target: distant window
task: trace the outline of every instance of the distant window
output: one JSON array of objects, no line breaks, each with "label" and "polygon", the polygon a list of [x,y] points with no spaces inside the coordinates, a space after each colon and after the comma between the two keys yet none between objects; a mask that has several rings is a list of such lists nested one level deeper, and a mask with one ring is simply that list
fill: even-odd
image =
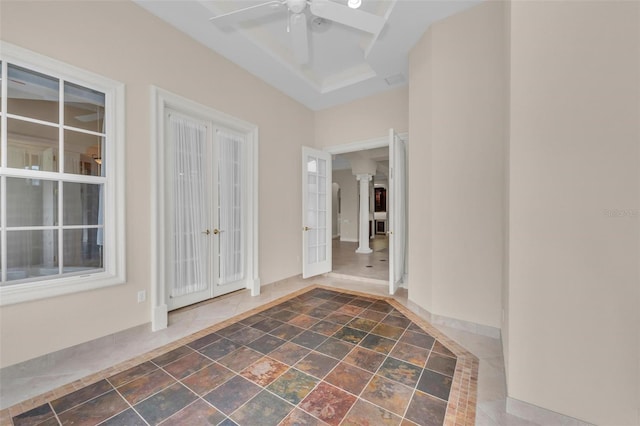
[{"label": "distant window", "polygon": [[123,244],[121,216],[123,198],[116,193],[123,164],[116,164],[124,143],[116,109],[122,102],[122,85],[4,43],[1,47],[0,158],[0,292],[2,305],[123,282],[124,274],[123,252],[115,249]]}]

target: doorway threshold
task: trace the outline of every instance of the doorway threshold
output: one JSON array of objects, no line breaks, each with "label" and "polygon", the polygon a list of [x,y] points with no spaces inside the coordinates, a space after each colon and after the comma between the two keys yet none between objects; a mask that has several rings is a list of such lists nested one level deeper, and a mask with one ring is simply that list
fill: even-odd
[{"label": "doorway threshold", "polygon": [[344,279],[362,282],[373,284],[377,284],[386,286],[390,285],[388,280],[382,280],[378,279],[359,276],[342,274],[337,273],[333,272],[330,272],[322,275],[331,278],[340,279]]}]

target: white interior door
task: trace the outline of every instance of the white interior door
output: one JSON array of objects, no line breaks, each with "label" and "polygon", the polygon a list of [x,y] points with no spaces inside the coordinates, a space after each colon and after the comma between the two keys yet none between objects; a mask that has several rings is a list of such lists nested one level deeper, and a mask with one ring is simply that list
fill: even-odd
[{"label": "white interior door", "polygon": [[167,227],[167,278],[168,309],[172,310],[241,289],[246,287],[247,220],[246,214],[247,192],[246,187],[247,147],[245,135],[224,128],[214,127],[213,123],[196,119],[171,111],[168,114],[168,141],[166,149]]},{"label": "white interior door", "polygon": [[215,161],[217,182],[215,199],[218,201],[214,207],[217,211],[216,219],[217,227],[213,230],[214,250],[214,297],[247,287],[246,286],[247,218],[246,212],[247,196],[247,187],[245,181],[247,162],[247,145],[245,135],[223,128],[215,128],[214,144],[216,151]]},{"label": "white interior door", "polygon": [[211,142],[211,129],[206,123],[170,110],[167,114],[167,140],[165,156],[166,162],[166,241],[167,261],[166,265],[167,305],[169,310],[195,303],[212,297],[211,262],[211,208],[210,183],[212,178],[210,165],[212,157]]},{"label": "white interior door", "polygon": [[303,247],[302,264],[303,279],[331,271],[332,265],[331,225],[332,179],[331,155],[327,152],[315,150],[304,146],[302,152],[302,219]]},{"label": "white interior door", "polygon": [[390,163],[388,201],[390,206],[388,218],[389,224],[388,237],[389,235],[389,290],[390,294],[395,294],[404,277],[405,271],[406,243],[406,194],[405,190],[406,180],[406,148],[404,143],[395,132],[392,128],[389,134],[389,165]]}]

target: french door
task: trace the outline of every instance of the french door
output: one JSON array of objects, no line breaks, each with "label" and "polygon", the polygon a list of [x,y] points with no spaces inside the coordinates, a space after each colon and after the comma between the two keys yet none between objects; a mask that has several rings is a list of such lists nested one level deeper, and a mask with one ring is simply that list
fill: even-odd
[{"label": "french door", "polygon": [[406,147],[404,142],[393,129],[390,129],[389,136],[389,162],[390,166],[389,181],[390,190],[388,199],[390,208],[388,213],[389,231],[388,229],[389,243],[389,293],[394,295],[404,278],[405,272],[406,244]]},{"label": "french door", "polygon": [[246,165],[247,150],[245,136],[211,122],[168,110],[166,119],[165,170],[165,227],[166,270],[165,277],[168,310],[172,310],[246,287],[247,220],[245,210],[247,194],[244,169]]},{"label": "french door", "polygon": [[302,209],[303,261],[303,279],[331,271],[332,264],[331,220],[332,170],[331,155],[326,152],[306,147],[302,148],[302,195],[303,205]]}]

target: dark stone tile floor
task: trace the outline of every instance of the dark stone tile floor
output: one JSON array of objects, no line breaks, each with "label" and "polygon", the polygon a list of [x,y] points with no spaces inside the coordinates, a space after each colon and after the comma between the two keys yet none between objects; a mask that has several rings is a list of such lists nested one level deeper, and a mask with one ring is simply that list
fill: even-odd
[{"label": "dark stone tile floor", "polygon": [[315,288],[155,358],[14,417],[13,425],[190,425],[194,424],[267,426],[272,425],[443,425],[457,360],[455,354],[386,301],[319,288]]}]

